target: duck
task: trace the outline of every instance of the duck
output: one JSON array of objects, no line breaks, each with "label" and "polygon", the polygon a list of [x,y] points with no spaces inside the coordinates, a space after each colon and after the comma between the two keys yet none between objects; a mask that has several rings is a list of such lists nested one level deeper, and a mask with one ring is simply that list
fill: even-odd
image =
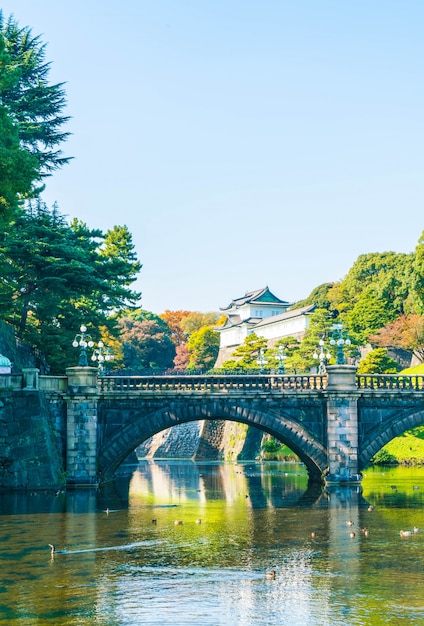
[{"label": "duck", "polygon": [[414,526],[413,531],[415,533],[421,532],[421,528]]},{"label": "duck", "polygon": [[400,529],[400,533],[399,533],[401,537],[411,536],[412,535],[412,531],[408,530],[409,531],[401,530]]},{"label": "duck", "polygon": [[199,519],[196,519],[195,522],[197,524],[201,524],[201,520],[202,521],[199,517]]},{"label": "duck", "polygon": [[313,530],[313,532],[311,532],[311,538],[316,538],[316,534]]},{"label": "duck", "polygon": [[367,510],[370,512],[373,511],[375,507],[372,505],[370,505]]},{"label": "duck", "polygon": [[274,570],[270,571],[267,571],[265,575],[266,579],[271,579],[271,580],[275,579],[276,575],[276,571]]},{"label": "duck", "polygon": [[349,534],[350,538],[354,538],[356,536],[354,531],[351,531]]},{"label": "duck", "polygon": [[174,523],[175,526],[180,525],[184,524],[183,523],[183,521],[181,520],[175,520]]},{"label": "duck", "polygon": [[49,542],[48,546],[51,548],[51,552],[52,556],[56,551],[56,548],[54,544],[50,544]]},{"label": "duck", "polygon": [[346,523],[347,526],[353,526],[354,524],[354,522],[352,520],[348,520]]}]

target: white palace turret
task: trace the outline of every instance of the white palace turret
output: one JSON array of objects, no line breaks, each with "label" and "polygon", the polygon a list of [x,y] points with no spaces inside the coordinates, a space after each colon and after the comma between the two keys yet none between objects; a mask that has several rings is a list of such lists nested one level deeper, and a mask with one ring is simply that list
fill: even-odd
[{"label": "white palace turret", "polygon": [[236,347],[243,344],[245,339],[249,334],[254,333],[267,339],[269,346],[273,345],[278,339],[289,336],[293,336],[300,339],[308,326],[309,318],[315,307],[312,305],[298,309],[290,310],[292,304],[277,297],[267,287],[254,291],[248,292],[242,297],[235,299],[226,307],[219,308],[227,317],[224,325],[215,328],[220,334],[220,350],[215,367],[219,367],[225,360],[229,358]]}]

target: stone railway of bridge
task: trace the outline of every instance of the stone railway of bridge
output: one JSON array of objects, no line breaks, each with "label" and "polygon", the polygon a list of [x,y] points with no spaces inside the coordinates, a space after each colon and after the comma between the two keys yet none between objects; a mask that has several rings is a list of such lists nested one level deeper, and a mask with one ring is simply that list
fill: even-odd
[{"label": "stone railway of bridge", "polygon": [[272,374],[233,376],[161,376],[139,377],[98,377],[98,369],[90,367],[68,368],[66,377],[39,376],[35,369],[25,372],[25,389],[42,392],[51,405],[61,402],[66,404],[66,431],[63,449],[68,483],[74,485],[97,484],[111,480],[117,468],[138,445],[155,434],[172,426],[198,420],[232,420],[262,429],[289,446],[306,466],[311,480],[321,480],[326,472],[345,481],[361,471],[379,449],[394,437],[424,422],[424,376],[378,375],[357,376],[354,365],[328,366],[327,375],[293,376]]}]

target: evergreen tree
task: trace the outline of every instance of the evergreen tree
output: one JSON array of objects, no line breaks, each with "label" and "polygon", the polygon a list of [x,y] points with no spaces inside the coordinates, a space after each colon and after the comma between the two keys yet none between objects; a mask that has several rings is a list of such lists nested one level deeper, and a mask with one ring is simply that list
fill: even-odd
[{"label": "evergreen tree", "polygon": [[139,265],[131,248],[130,239],[126,236],[127,246],[121,254],[108,245],[109,235],[105,235],[98,229],[90,230],[84,223],[74,220],[70,226],[55,206],[51,211],[39,200],[17,218],[16,223],[5,228],[0,234],[0,318],[12,324],[18,337],[45,354],[53,373],[63,373],[64,368],[75,360],[72,347],[72,339],[82,323],[92,330],[93,340],[98,341],[101,327],[105,326],[112,334],[116,333],[116,313],[137,302],[139,295],[128,287],[135,279]]},{"label": "evergreen tree", "polygon": [[20,200],[26,197],[30,193],[34,181],[39,178],[38,160],[26,150],[21,147],[17,127],[9,113],[8,109],[3,103],[4,93],[20,80],[18,68],[11,66],[10,56],[6,53],[4,38],[0,32],[0,168],[0,227],[3,228],[5,223],[11,220]]},{"label": "evergreen tree", "polygon": [[66,104],[64,83],[50,84],[48,79],[51,64],[45,60],[46,44],[42,43],[40,36],[33,36],[30,27],[21,28],[12,16],[5,20],[2,11],[0,11],[0,34],[3,39],[11,70],[16,69],[19,79],[11,81],[2,88],[1,101],[16,127],[21,147],[36,157],[41,175],[48,175],[69,161],[71,157],[64,157],[59,147],[70,135],[62,129],[70,118],[62,114]]},{"label": "evergreen tree", "polygon": [[396,373],[400,370],[399,364],[387,354],[387,350],[384,348],[376,348],[367,354],[365,358],[361,360],[358,366],[357,373],[362,374],[385,373],[389,374]]},{"label": "evergreen tree", "polygon": [[[258,370],[262,368],[258,360],[261,354],[266,358],[267,340],[263,337],[258,337],[255,333],[251,333],[245,338],[244,343],[235,349],[231,356],[232,358],[225,361],[222,365],[222,369],[253,369]],[[268,364],[264,364],[264,369],[269,369]]]}]

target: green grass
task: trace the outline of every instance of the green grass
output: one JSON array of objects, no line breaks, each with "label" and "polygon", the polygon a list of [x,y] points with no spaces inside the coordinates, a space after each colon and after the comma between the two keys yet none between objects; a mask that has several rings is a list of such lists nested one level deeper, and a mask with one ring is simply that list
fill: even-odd
[{"label": "green grass", "polygon": [[387,461],[399,464],[415,465],[424,464],[424,426],[420,426],[404,433],[400,436],[395,438],[385,445],[375,458],[377,462],[380,456],[381,464],[385,457]]}]

